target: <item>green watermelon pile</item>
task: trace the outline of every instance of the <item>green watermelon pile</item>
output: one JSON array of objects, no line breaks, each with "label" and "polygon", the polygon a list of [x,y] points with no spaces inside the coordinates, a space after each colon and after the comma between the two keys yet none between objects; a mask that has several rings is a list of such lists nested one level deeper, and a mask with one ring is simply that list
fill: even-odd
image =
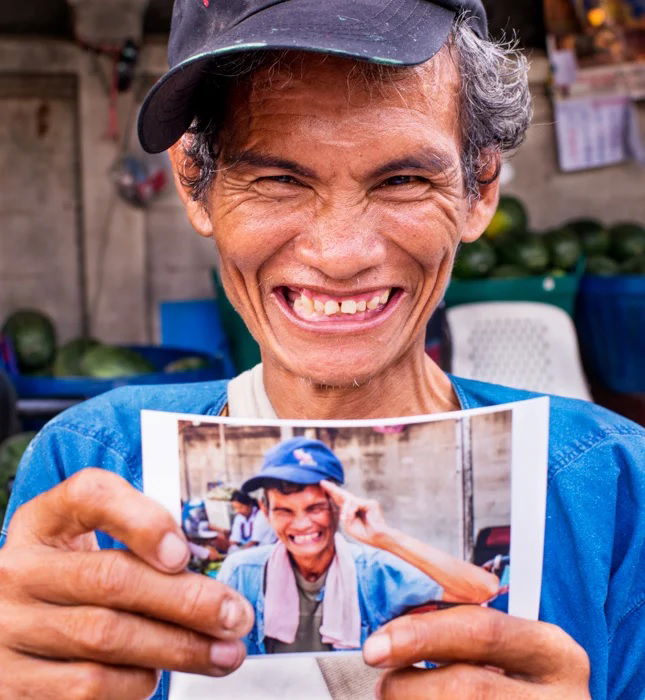
[{"label": "green watermelon pile", "polygon": [[[54,325],[48,315],[36,310],[28,309],[15,311],[6,320],[0,332],[10,341],[14,350],[20,372],[26,375],[61,378],[87,377],[101,379],[112,379],[152,373],[158,371],[146,358],[132,349],[102,343],[95,339],[87,337],[73,339],[59,346]],[[170,363],[163,371],[178,372],[202,368],[208,364],[206,358],[195,356],[187,356]]]},{"label": "green watermelon pile", "polygon": [[585,273],[595,275],[645,275],[645,227],[635,222],[623,222],[607,227],[593,219],[580,218],[568,222],[562,226],[543,232],[530,231],[526,209],[518,198],[502,195],[495,214],[483,237],[473,242],[461,246],[455,259],[453,278],[460,280],[491,278],[515,278],[536,275],[562,276],[572,271],[578,266],[581,259],[585,259]]},{"label": "green watermelon pile", "polygon": [[4,517],[4,513],[7,505],[12,482],[22,455],[35,435],[35,432],[24,432],[9,437],[0,444],[0,519]]}]

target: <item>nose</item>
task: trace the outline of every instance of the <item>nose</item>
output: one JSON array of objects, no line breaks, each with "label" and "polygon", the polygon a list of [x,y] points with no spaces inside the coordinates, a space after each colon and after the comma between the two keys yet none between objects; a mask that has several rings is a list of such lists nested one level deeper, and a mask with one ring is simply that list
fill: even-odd
[{"label": "nose", "polygon": [[308,230],[297,238],[295,243],[297,256],[307,266],[318,270],[327,278],[341,281],[353,279],[384,263],[386,254],[386,240],[376,231],[376,222],[372,216],[357,205],[336,203],[323,205],[313,215]]},{"label": "nose", "polygon": [[303,531],[303,532],[311,528],[313,522],[310,516],[306,513],[299,513],[301,514],[296,514],[291,522],[291,529],[297,532]]}]

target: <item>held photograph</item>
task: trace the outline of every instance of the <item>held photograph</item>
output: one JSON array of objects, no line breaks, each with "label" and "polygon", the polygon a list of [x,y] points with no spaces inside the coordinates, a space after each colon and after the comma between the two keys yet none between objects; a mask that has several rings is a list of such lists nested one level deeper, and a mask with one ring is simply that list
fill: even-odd
[{"label": "held photograph", "polygon": [[[277,421],[241,422],[235,419],[143,412],[144,490],[169,508],[181,522],[192,552],[189,568],[231,586],[247,598],[255,611],[255,623],[244,640],[249,656],[265,657],[298,652],[313,653],[318,657],[329,652],[359,650],[366,637],[394,618],[461,604],[495,607],[521,615],[535,619],[540,589],[546,453],[545,400],[538,399],[500,407],[410,419],[317,423]],[[525,472],[531,477],[518,480],[513,491],[513,477]],[[521,549],[518,571],[512,557]]]}]

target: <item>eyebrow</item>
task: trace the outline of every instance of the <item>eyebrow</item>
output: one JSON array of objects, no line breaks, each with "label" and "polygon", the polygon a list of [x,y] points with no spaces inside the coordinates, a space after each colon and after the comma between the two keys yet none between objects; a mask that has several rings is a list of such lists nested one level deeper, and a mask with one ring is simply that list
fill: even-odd
[{"label": "eyebrow", "polygon": [[452,158],[445,152],[433,149],[425,149],[416,153],[389,161],[371,171],[369,175],[370,179],[375,179],[396,171],[409,170],[420,170],[428,172],[432,174],[441,174],[454,168],[455,164]]},{"label": "eyebrow", "polygon": [[223,160],[224,164],[228,167],[248,166],[262,168],[272,168],[289,171],[302,177],[315,178],[316,174],[314,171],[291,160],[251,150],[245,150],[240,152],[234,153],[224,156]]},{"label": "eyebrow", "polygon": [[[393,172],[404,170],[416,170],[428,172],[435,175],[442,174],[455,168],[455,162],[446,152],[434,149],[424,149],[415,153],[391,160],[377,167],[368,174],[368,179],[376,179]],[[300,176],[312,179],[318,177],[314,171],[292,160],[248,149],[240,152],[228,154],[223,157],[224,166],[231,168],[242,166],[246,166],[262,168],[273,168],[288,171]]]}]

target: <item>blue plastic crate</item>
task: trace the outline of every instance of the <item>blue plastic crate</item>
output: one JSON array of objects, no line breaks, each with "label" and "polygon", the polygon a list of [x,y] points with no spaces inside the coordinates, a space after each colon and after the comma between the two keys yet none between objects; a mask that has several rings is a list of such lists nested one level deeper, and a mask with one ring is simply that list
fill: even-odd
[{"label": "blue plastic crate", "polygon": [[618,276],[614,277],[584,276],[581,282],[578,297],[575,317],[581,352],[585,366],[591,376],[613,391],[624,393],[636,393],[645,392],[645,276]]},{"label": "blue plastic crate", "polygon": [[[72,377],[60,378],[17,374],[10,371],[9,375],[19,398],[25,399],[40,398],[88,398],[118,387],[133,384],[163,384],[208,381],[227,377],[226,365],[222,357],[183,349],[154,346],[127,346],[148,360],[158,370],[152,373],[109,379],[100,379],[88,377]],[[203,368],[173,373],[163,373],[163,367],[169,363],[188,355],[193,356],[202,356],[209,363]]]}]

